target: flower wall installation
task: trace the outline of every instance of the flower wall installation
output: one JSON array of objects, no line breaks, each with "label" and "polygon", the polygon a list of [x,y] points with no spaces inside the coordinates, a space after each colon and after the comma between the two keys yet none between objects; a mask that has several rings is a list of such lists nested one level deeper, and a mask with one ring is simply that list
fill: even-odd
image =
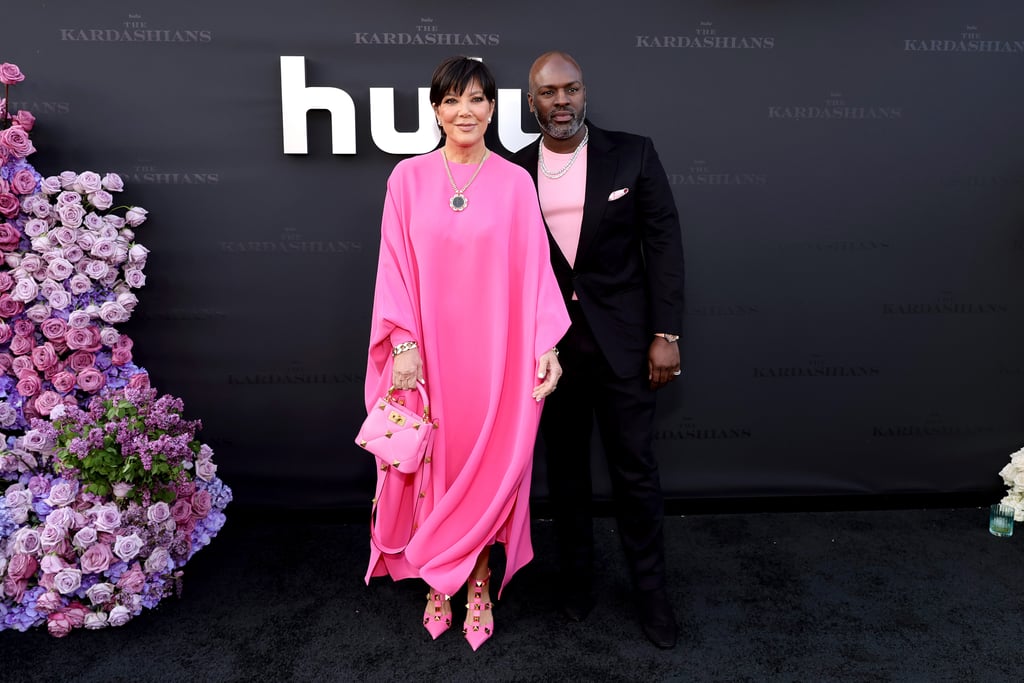
[{"label": "flower wall installation", "polygon": [[133,363],[133,341],[116,327],[129,319],[139,302],[135,292],[144,285],[148,250],[136,241],[135,232],[148,215],[142,207],[116,204],[124,185],[118,174],[68,171],[44,177],[26,160],[35,150],[30,135],[36,120],[29,111],[8,111],[9,88],[25,79],[16,64],[0,63],[4,96],[0,103],[0,335],[0,617],[0,629],[24,630],[45,624],[52,635],[62,636],[79,627],[94,629],[121,625],[179,589],[183,565],[221,529],[232,491],[217,477],[211,449],[196,438],[200,421],[183,419],[183,401],[152,389],[147,372]]}]

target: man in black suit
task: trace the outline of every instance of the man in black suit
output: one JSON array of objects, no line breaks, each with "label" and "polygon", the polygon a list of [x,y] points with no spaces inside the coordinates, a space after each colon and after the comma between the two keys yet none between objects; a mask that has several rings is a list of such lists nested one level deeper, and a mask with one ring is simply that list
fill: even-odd
[{"label": "man in black suit", "polygon": [[683,257],[678,216],[668,179],[649,138],[599,129],[586,119],[586,94],[582,72],[575,60],[563,52],[549,52],[538,58],[531,68],[528,102],[542,130],[542,140],[519,151],[512,159],[534,175],[550,239],[553,268],[573,323],[558,347],[564,373],[557,392],[547,398],[541,423],[562,574],[559,588],[565,613],[573,620],[583,620],[592,608],[593,538],[591,507],[590,439],[595,418],[607,458],[619,531],[636,595],[638,613],[645,635],[660,648],[675,647],[678,629],[667,594],[663,536],[663,497],[651,443],[656,391],[681,374],[678,341],[682,321]]}]

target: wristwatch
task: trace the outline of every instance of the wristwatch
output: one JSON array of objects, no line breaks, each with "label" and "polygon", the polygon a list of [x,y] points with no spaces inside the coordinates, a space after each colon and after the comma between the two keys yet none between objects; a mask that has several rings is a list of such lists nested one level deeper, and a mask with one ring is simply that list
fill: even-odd
[{"label": "wristwatch", "polygon": [[678,341],[679,335],[667,333],[655,333],[654,336],[663,338],[665,340],[669,343],[674,343]]}]

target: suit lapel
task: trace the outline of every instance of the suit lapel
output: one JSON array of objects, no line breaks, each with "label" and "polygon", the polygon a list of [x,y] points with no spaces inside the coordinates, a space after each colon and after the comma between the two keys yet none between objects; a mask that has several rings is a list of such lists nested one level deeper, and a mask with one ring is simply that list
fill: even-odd
[{"label": "suit lapel", "polygon": [[580,238],[577,250],[576,261],[577,266],[585,260],[588,249],[599,231],[608,202],[608,195],[612,190],[617,164],[617,160],[613,153],[614,145],[601,130],[588,123],[589,133],[587,156],[587,172],[584,207],[582,219]]}]

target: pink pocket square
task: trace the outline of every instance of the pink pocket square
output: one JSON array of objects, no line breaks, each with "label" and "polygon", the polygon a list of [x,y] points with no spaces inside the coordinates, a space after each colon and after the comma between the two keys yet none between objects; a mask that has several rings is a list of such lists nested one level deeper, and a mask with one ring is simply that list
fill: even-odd
[{"label": "pink pocket square", "polygon": [[619,199],[628,194],[630,188],[621,188],[623,189],[616,190],[611,193],[608,198],[608,201],[614,201]]}]

